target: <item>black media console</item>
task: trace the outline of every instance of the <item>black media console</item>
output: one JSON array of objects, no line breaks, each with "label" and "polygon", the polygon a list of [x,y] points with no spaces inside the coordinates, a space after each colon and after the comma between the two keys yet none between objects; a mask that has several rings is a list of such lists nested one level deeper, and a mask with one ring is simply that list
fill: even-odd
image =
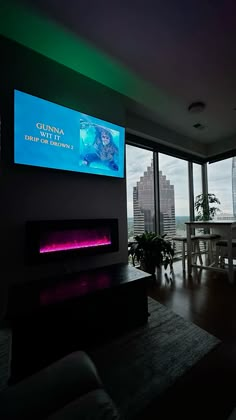
[{"label": "black media console", "polygon": [[11,327],[13,340],[12,351],[12,383],[17,381],[70,352],[79,349],[89,350],[109,339],[147,322],[148,315],[147,298],[147,281],[152,276],[140,270],[126,264],[118,264],[97,269],[64,275],[60,277],[34,282],[30,282],[12,286],[9,292],[9,299],[7,317]]}]

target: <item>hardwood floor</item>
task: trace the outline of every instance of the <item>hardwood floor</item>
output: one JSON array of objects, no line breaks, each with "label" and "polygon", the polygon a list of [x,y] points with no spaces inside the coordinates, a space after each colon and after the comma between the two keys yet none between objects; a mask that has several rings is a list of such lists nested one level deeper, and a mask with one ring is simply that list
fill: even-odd
[{"label": "hardwood floor", "polygon": [[199,362],[157,401],[153,401],[149,408],[139,417],[147,419],[167,419],[171,418],[192,419],[213,419],[226,420],[236,404],[236,393],[235,389],[236,373],[236,278],[235,285],[230,285],[225,274],[204,270],[193,273],[192,278],[183,277],[181,261],[174,262],[174,276],[172,280],[162,271],[161,280],[153,283],[149,290],[149,295],[186,319],[192,322],[221,339],[222,343],[207,355]]}]

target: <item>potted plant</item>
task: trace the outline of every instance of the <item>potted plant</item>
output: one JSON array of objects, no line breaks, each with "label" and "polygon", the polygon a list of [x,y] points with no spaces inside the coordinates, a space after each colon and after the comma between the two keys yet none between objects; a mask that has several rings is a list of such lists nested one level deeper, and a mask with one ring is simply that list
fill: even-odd
[{"label": "potted plant", "polygon": [[142,234],[138,235],[134,238],[136,242],[132,244],[130,251],[130,255],[132,256],[133,264],[135,257],[140,264],[140,268],[145,271],[151,274],[155,274],[156,268],[159,268],[163,265],[166,270],[169,265],[172,271],[173,262],[174,250],[170,241],[165,239],[166,235],[160,236],[153,232],[149,232],[147,231]]},{"label": "potted plant", "polygon": [[209,194],[201,194],[197,196],[196,195],[194,207],[197,213],[196,218],[195,216],[196,221],[200,221],[213,220],[217,212],[220,212],[220,209],[217,207],[211,205],[214,203],[221,204],[219,200],[216,196],[217,195],[213,194],[207,193]]}]

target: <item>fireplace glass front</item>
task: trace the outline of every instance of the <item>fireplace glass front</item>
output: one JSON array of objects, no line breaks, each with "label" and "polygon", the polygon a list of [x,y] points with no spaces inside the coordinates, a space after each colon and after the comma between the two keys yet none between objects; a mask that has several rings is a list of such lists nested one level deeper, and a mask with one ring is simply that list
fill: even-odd
[{"label": "fireplace glass front", "polygon": [[118,251],[118,219],[85,219],[82,220],[30,221],[26,223],[26,255],[28,263],[50,261],[55,259],[79,254],[86,255],[96,255],[94,254]]}]

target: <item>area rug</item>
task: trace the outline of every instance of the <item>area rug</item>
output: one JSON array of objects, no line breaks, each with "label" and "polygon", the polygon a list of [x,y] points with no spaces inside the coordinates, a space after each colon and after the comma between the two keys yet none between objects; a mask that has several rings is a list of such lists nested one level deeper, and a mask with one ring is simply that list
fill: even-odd
[{"label": "area rug", "polygon": [[150,318],[146,326],[140,327],[105,345],[91,354],[106,389],[115,402],[122,415],[127,419],[132,419],[152,401],[175,382],[177,378],[181,376],[221,341],[194,324],[187,321],[164,306],[148,297]]}]

